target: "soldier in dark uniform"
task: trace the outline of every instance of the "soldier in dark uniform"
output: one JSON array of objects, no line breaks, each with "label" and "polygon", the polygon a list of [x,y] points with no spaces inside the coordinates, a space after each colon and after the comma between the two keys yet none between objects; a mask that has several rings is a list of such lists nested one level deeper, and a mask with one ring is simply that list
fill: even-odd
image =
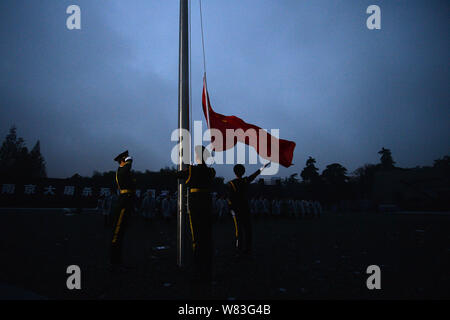
[{"label": "soldier in dark uniform", "polygon": [[227,187],[228,203],[232,214],[235,226],[236,246],[238,255],[243,254],[251,254],[252,248],[252,232],[250,212],[247,193],[249,184],[261,173],[263,169],[269,165],[268,163],[260,169],[259,169],[251,175],[247,177],[243,177],[246,168],[240,164],[234,166],[235,179],[228,182]]},{"label": "soldier in dark uniform", "polygon": [[205,162],[210,156],[209,152],[204,146],[195,146],[195,152],[197,165],[191,165],[185,170],[178,173],[178,178],[186,178],[185,182],[188,188],[188,211],[190,230],[191,230],[195,272],[194,279],[200,283],[207,283],[211,282],[212,274],[212,256],[213,252],[212,239],[212,203],[211,190],[215,175],[215,170],[207,166]]},{"label": "soldier in dark uniform", "polygon": [[110,261],[113,266],[120,266],[122,263],[122,246],[125,229],[127,225],[128,220],[134,209],[135,194],[136,186],[131,169],[132,163],[132,158],[128,155],[128,151],[125,151],[117,156],[114,160],[118,162],[119,166],[116,172],[116,181],[119,194],[118,205],[114,216],[115,220],[111,245],[111,250]]}]

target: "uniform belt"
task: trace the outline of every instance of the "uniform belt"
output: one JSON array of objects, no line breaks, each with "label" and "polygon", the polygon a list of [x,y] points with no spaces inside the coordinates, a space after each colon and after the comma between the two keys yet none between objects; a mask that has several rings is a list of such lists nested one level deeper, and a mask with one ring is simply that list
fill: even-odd
[{"label": "uniform belt", "polygon": [[202,192],[209,192],[209,191],[208,189],[192,188],[190,190],[191,193]]},{"label": "uniform belt", "polygon": [[124,190],[120,190],[120,194],[134,193],[134,190],[126,189],[122,189]]}]

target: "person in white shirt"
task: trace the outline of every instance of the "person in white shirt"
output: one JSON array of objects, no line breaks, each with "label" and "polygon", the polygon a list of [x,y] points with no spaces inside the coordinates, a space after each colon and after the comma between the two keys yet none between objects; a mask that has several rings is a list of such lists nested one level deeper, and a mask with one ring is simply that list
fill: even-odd
[{"label": "person in white shirt", "polygon": [[314,205],[316,217],[320,217],[322,213],[322,208],[320,202],[316,200],[317,201],[314,201],[313,205]]},{"label": "person in white shirt", "polygon": [[313,202],[310,200],[307,201],[308,205],[308,215],[311,217],[315,216],[314,215],[314,211]]},{"label": "person in white shirt", "polygon": [[296,213],[297,218],[304,217],[304,211],[303,204],[302,200],[297,199],[296,201],[295,199]]},{"label": "person in white shirt", "polygon": [[272,212],[274,216],[279,217],[281,213],[281,201],[277,198],[275,198],[272,202]]},{"label": "person in white shirt", "polygon": [[164,220],[169,220],[170,218],[171,208],[169,196],[166,194],[163,198],[161,202],[161,210]]},{"label": "person in white shirt", "polygon": [[226,201],[223,196],[220,196],[217,201],[218,213],[218,217],[220,221],[224,215],[225,215],[227,202]]},{"label": "person in white shirt", "polygon": [[263,214],[265,217],[269,216],[270,212],[270,204],[268,199],[264,198],[263,201]]},{"label": "person in white shirt", "polygon": [[154,217],[154,212],[156,208],[156,202],[151,192],[147,191],[144,196],[141,207],[141,211],[143,216],[146,220],[148,220]]},{"label": "person in white shirt", "polygon": [[262,211],[263,209],[261,197],[256,197],[255,200],[255,216],[260,217],[262,215]]},{"label": "person in white shirt", "polygon": [[177,208],[177,201],[176,194],[173,194],[169,199],[170,211],[169,218],[175,217],[176,216]]},{"label": "person in white shirt", "polygon": [[112,195],[109,195],[104,198],[102,208],[102,214],[104,217],[104,225],[107,226],[109,225],[109,219],[112,208]]},{"label": "person in white shirt", "polygon": [[296,217],[296,210],[295,203],[293,199],[288,199],[288,211],[289,217],[294,218]]}]

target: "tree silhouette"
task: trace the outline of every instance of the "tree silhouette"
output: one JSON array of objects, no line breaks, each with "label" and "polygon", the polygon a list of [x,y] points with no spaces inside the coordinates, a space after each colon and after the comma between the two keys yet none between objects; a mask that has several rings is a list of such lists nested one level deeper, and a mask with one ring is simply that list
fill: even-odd
[{"label": "tree silhouette", "polygon": [[298,173],[293,173],[295,174],[291,174],[287,180],[289,183],[294,184],[298,182],[298,177],[297,179]]},{"label": "tree silhouette", "polygon": [[370,164],[366,164],[363,166],[358,168],[353,172],[356,176],[357,178],[357,182],[359,186],[359,191],[362,196],[365,197],[371,194],[373,185],[375,172],[379,169],[379,165]]},{"label": "tree silhouette", "polygon": [[329,182],[330,184],[337,185],[343,184],[349,179],[346,175],[347,171],[347,169],[340,164],[338,163],[332,163],[334,164],[327,165],[326,169],[322,172],[322,177],[323,177],[325,181]]},{"label": "tree silhouette", "polygon": [[69,180],[79,181],[83,179],[83,178],[80,174],[76,173],[70,177]]},{"label": "tree silhouette", "polygon": [[23,138],[17,136],[17,130],[15,126],[12,126],[0,149],[0,174],[3,179],[20,180],[32,178],[39,178],[46,177],[45,161],[40,152],[40,143],[39,140],[29,153]]},{"label": "tree silhouette", "polygon": [[30,162],[32,169],[31,174],[33,178],[45,178],[47,177],[45,161],[40,151],[40,141],[38,140],[33,148],[30,153]]},{"label": "tree silhouette", "polygon": [[304,182],[312,182],[316,181],[319,176],[318,169],[315,165],[316,161],[313,157],[309,157],[306,162],[306,166],[305,167],[300,174]]},{"label": "tree silhouette", "polygon": [[392,155],[390,149],[383,148],[377,153],[381,155],[380,162],[381,162],[381,166],[385,169],[389,169],[394,168],[395,161],[393,160]]},{"label": "tree silhouette", "polygon": [[284,179],[282,184],[285,186],[292,186],[297,184],[298,182],[298,177],[297,179],[298,173],[295,173],[290,175]]}]

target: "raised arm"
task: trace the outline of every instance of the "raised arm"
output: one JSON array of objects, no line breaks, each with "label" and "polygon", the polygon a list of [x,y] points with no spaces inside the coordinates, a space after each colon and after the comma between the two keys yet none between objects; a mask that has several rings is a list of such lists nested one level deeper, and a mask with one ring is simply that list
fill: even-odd
[{"label": "raised arm", "polygon": [[250,183],[260,174],[262,170],[260,169],[259,169],[251,175],[247,177],[247,182]]},{"label": "raised arm", "polygon": [[127,157],[125,160],[125,164],[122,168],[124,169],[121,169],[127,172],[130,172],[131,170],[133,159],[131,157]]},{"label": "raised arm", "polygon": [[262,167],[255,172],[251,175],[247,177],[247,182],[250,183],[263,171],[266,167],[270,165],[270,161],[269,163],[267,163]]}]

